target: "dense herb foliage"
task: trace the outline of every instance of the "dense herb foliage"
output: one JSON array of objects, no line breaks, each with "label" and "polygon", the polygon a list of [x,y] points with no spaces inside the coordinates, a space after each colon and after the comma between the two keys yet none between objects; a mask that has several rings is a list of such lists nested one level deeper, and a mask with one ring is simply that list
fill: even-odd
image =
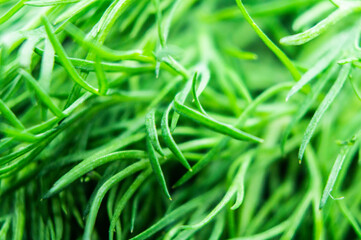
[{"label": "dense herb foliage", "polygon": [[361,239],[360,146],[359,134],[361,118],[360,70],[361,66],[360,25],[361,1],[291,0],[151,0],[0,0],[0,239],[213,239]]}]

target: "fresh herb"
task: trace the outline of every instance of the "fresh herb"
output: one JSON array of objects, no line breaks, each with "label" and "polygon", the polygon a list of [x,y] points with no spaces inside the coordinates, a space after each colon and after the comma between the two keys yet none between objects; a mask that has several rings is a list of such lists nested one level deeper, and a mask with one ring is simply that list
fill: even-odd
[{"label": "fresh herb", "polygon": [[361,88],[360,22],[361,1],[275,0],[202,0],[0,0],[0,239],[168,239],[355,239],[361,236],[360,156]]}]

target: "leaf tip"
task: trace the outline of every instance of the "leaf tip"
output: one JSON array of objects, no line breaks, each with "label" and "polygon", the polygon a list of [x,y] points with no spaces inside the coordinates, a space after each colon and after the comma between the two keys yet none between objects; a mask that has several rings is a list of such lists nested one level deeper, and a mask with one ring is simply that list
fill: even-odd
[{"label": "leaf tip", "polygon": [[50,190],[45,194],[44,194],[42,198],[39,200],[41,201],[45,200],[51,197],[53,194],[51,190]]},{"label": "leaf tip", "polygon": [[170,188],[174,189],[180,186],[181,184],[180,180],[178,181]]},{"label": "leaf tip", "polygon": [[325,201],[321,199],[320,203],[319,204],[319,210],[322,210],[325,204]]},{"label": "leaf tip", "polygon": [[302,163],[304,151],[301,149],[300,150],[298,155],[299,163],[300,165]]},{"label": "leaf tip", "polygon": [[287,41],[288,37],[286,37],[288,36],[284,37],[279,40],[280,44],[285,45],[287,45],[288,39]]}]

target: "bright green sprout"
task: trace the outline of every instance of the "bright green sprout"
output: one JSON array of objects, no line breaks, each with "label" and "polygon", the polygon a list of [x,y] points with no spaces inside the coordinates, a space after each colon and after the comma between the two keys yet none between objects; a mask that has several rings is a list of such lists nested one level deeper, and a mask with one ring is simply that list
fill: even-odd
[{"label": "bright green sprout", "polygon": [[163,239],[167,240],[204,239],[284,239],[356,239],[361,237],[360,187],[361,55],[360,0],[269,0],[61,0],[0,0],[0,205],[0,239],[92,239]]}]

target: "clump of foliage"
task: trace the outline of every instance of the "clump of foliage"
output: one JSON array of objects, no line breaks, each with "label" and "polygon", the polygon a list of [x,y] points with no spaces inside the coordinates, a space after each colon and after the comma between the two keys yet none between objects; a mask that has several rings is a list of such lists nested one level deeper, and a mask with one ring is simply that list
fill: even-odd
[{"label": "clump of foliage", "polygon": [[0,0],[0,239],[228,239],[348,239],[361,238],[360,181],[360,145],[359,134],[361,117],[360,70],[361,66],[360,31],[361,1],[283,0],[262,1],[222,0]]}]

